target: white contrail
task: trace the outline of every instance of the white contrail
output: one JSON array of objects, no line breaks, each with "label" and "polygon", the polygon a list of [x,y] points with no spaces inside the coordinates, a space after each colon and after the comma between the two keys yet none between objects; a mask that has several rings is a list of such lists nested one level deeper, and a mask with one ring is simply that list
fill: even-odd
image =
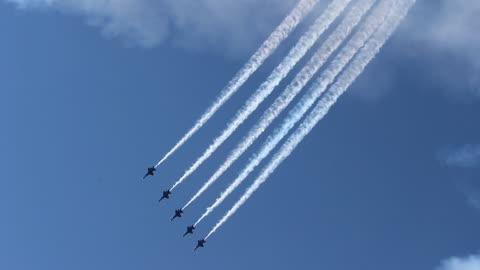
[{"label": "white contrail", "polygon": [[[187,208],[193,202],[215,182],[219,179],[224,172],[240,157],[271,124],[278,116],[293,100],[323,65],[331,55],[350,34],[355,27],[377,0],[359,0],[345,16],[341,23],[321,46],[301,71],[297,74],[293,80],[280,96],[276,99],[272,105],[263,115],[258,123],[250,130],[248,134],[243,140],[232,152],[223,164],[191,199],[184,207],[183,209]],[[201,218],[197,221],[196,225],[217,207],[229,194],[226,190],[217,200],[214,205],[208,208]]]},{"label": "white contrail", "polygon": [[281,163],[285,158],[289,156],[302,140],[328,112],[330,108],[334,105],[336,101],[348,88],[363,71],[368,64],[377,54],[395,30],[399,24],[407,14],[409,10],[416,0],[397,0],[396,5],[393,7],[392,12],[385,22],[362,49],[349,66],[340,76],[337,81],[317,104],[313,110],[307,117],[297,130],[290,137],[258,177],[241,198],[228,212],[204,239],[208,238],[241,207]]},{"label": "white contrail", "polygon": [[211,212],[233,192],[248,176],[288,133],[294,126],[298,122],[325,90],[334,80],[336,76],[340,73],[357,52],[365,43],[386,18],[388,11],[391,7],[392,0],[385,0],[375,7],[371,13],[349,41],[342,49],[329,66],[320,77],[290,112],[287,117],[283,122],[280,128],[275,129],[273,136],[269,136],[259,152],[252,158],[247,166],[221,195],[213,205],[205,213],[197,222],[198,223]]},{"label": "white contrail", "polygon": [[217,99],[207,110],[195,124],[159,162],[155,165],[155,169],[159,166],[184,144],[217,112],[220,107],[224,105],[230,98],[248,79],[262,64],[278,47],[284,39],[288,37],[289,35],[309,12],[310,13],[314,6],[317,4],[318,0],[301,0],[295,8],[291,12],[271,34],[268,38],[235,76],[226,86],[222,91],[220,95]]},{"label": "white contrail", "polygon": [[308,51],[314,44],[321,35],[340,14],[344,10],[351,0],[333,0],[325,11],[315,22],[290,51],[289,53],[275,69],[267,79],[247,101],[245,105],[237,112],[233,120],[228,124],[226,129],[221,133],[197,160],[172,187],[171,191],[179,185],[189,176],[206,160],[217,150],[224,141],[230,137],[233,133],[258,107],[273,91],[276,87],[295,65]]}]

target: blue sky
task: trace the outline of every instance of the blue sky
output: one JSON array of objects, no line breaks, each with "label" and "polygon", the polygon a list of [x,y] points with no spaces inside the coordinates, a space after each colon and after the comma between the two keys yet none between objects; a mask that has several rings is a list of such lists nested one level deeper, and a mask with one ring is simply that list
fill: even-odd
[{"label": "blue sky", "polygon": [[[166,205],[156,203],[162,190],[168,188],[199,155],[245,100],[270,72],[308,24],[304,24],[260,69],[222,110],[184,147],[178,152],[147,183],[139,181],[147,166],[155,163],[188,129],[261,42],[291,8],[295,1],[238,1],[203,0],[193,9],[187,1],[110,1],[98,6],[96,1],[24,1],[0,0],[0,150],[1,168],[0,173],[0,269],[49,269],[190,269],[197,266],[203,269],[355,269],[466,270],[479,269],[480,183],[480,129],[477,118],[480,114],[479,39],[474,33],[480,24],[475,12],[480,10],[480,5],[474,0],[419,1],[401,27],[362,76],[294,153],[232,219],[211,238],[205,249],[195,254],[191,252],[196,240],[206,233],[243,192],[244,185],[213,215],[203,222],[193,238],[180,238],[186,226],[196,219],[244,165],[253,151],[249,152],[176,223],[169,222],[174,209],[180,207],[215,169],[259,116],[259,111],[203,166],[184,184]],[[321,12],[326,0],[315,11]]]}]

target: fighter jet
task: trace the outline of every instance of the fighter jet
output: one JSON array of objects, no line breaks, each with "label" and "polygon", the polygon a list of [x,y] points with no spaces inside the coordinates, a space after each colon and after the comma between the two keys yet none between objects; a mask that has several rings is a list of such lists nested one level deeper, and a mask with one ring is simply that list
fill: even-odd
[{"label": "fighter jet", "polygon": [[199,240],[198,239],[198,243],[195,249],[194,250],[195,252],[198,248],[203,247],[205,246],[203,245],[207,242],[203,239]]},{"label": "fighter jet", "polygon": [[193,234],[193,230],[195,230],[195,228],[192,224],[192,226],[188,226],[187,229],[187,230],[183,236],[184,237],[189,234]]},{"label": "fighter jet", "polygon": [[180,218],[183,213],[183,210],[181,209],[177,209],[179,210],[175,210],[175,214],[172,218],[171,220],[172,222],[175,218],[179,217]]},{"label": "fighter jet", "polygon": [[151,176],[149,175],[153,176],[155,171],[156,171],[156,168],[154,167],[150,167],[146,170],[148,170],[144,177],[143,178],[144,180],[147,176]]},{"label": "fighter jet", "polygon": [[163,199],[169,199],[169,196],[172,194],[170,190],[165,190],[167,191],[163,191],[163,195],[159,200],[160,203]]}]

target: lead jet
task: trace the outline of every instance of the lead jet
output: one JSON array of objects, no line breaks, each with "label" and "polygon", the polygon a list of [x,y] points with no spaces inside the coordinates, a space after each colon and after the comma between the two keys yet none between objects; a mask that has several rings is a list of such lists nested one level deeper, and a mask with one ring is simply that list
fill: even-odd
[{"label": "lead jet", "polygon": [[142,178],[144,179],[148,176],[153,176],[155,171],[156,171],[156,168],[154,167],[150,167],[146,170],[148,170],[144,177]]},{"label": "lead jet", "polygon": [[192,226],[188,226],[187,229],[187,230],[183,236],[184,237],[189,234],[193,234],[193,230],[195,230],[195,228],[192,224]]},{"label": "lead jet", "polygon": [[195,249],[194,250],[195,252],[198,248],[203,247],[205,246],[203,245],[207,242],[203,239],[199,240],[198,239],[198,243]]},{"label": "lead jet", "polygon": [[169,196],[172,194],[170,190],[165,190],[167,191],[163,191],[163,195],[159,200],[160,203],[163,199],[169,199]]},{"label": "lead jet", "polygon": [[175,214],[172,218],[171,220],[172,222],[175,218],[179,217],[180,219],[181,215],[182,217],[183,211],[182,209],[177,209],[179,210],[175,210]]}]

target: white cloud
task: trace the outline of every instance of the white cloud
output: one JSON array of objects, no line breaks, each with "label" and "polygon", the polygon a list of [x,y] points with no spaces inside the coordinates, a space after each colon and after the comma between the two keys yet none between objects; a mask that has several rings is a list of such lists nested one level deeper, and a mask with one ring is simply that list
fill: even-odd
[{"label": "white cloud", "polygon": [[289,11],[297,1],[293,0],[240,0],[115,0],[3,0],[14,4],[22,9],[52,9],[65,13],[74,14],[86,17],[89,24],[100,27],[103,33],[111,37],[121,37],[132,43],[148,47],[159,45],[168,38],[178,45],[193,49],[204,47],[222,47],[232,51],[247,50],[264,38]]},{"label": "white cloud", "polygon": [[480,211],[480,191],[478,185],[478,177],[472,177],[472,173],[474,176],[477,172],[476,169],[480,167],[480,145],[473,145],[469,144],[461,147],[447,147],[440,151],[438,157],[440,161],[447,166],[455,168],[460,168],[462,173],[459,173],[456,177],[459,190],[465,195],[469,204]]},{"label": "white cloud", "polygon": [[472,168],[480,166],[480,145],[466,145],[459,148],[451,148],[444,150],[441,154],[441,158],[447,166],[466,168]]},{"label": "white cloud", "polygon": [[480,193],[478,192],[469,192],[467,195],[469,203],[475,208],[479,210],[480,210]]},{"label": "white cloud", "polygon": [[[167,40],[178,46],[189,49],[213,48],[229,56],[248,52],[258,45],[289,11],[298,0],[4,0],[24,9],[51,9],[65,13],[85,17],[89,24],[99,27],[106,36],[119,37],[131,43],[147,47],[156,46]],[[429,65],[424,63],[426,72],[424,77],[430,79],[435,88],[447,88],[448,95],[469,100],[473,97],[480,97],[480,36],[477,31],[480,27],[480,0],[439,0],[437,1],[418,1],[395,40],[396,48],[392,59],[401,59],[402,55],[414,50],[417,54],[435,52],[434,62]],[[381,67],[365,75],[374,74],[376,80],[363,80],[367,84],[358,84],[362,90],[357,92],[369,99],[375,99],[384,95],[383,89],[391,88],[396,84],[392,66],[400,61],[391,63],[383,61]],[[323,4],[331,0],[322,0]]]},{"label": "white cloud", "polygon": [[442,265],[436,270],[479,270],[480,268],[480,256],[478,255],[472,255],[472,256],[461,258],[457,257],[453,257],[443,262]]},{"label": "white cloud", "polygon": [[128,37],[128,41],[135,41],[143,46],[150,47],[155,45],[164,40],[168,32],[168,23],[165,17],[163,17],[159,11],[150,8],[150,0],[5,0],[17,4],[19,8],[24,9],[30,8],[35,9],[51,9],[72,14],[87,16],[88,23],[92,25],[100,26],[104,34],[108,36],[115,36],[119,35]]},{"label": "white cloud", "polygon": [[480,36],[471,34],[476,32],[480,26],[480,20],[477,15],[480,11],[480,2],[475,0],[448,0],[443,2],[440,11],[440,13],[435,16],[436,25],[430,29],[427,37],[435,42],[435,44],[456,50],[460,48],[474,49],[471,45],[480,43]]},{"label": "white cloud", "polygon": [[[431,64],[436,65],[431,72],[433,73],[432,79],[443,83],[439,83],[448,89],[448,94],[459,97],[475,97],[480,98],[480,36],[477,31],[480,27],[480,1],[476,0],[440,0],[438,1],[429,1],[419,2],[411,17],[403,34],[410,37],[406,39],[412,41],[420,51],[429,52],[434,52],[444,60]],[[412,42],[404,45],[412,46]]]},{"label": "white cloud", "polygon": [[469,204],[474,208],[478,210],[480,210],[480,192],[478,188],[473,183],[471,184],[466,185],[463,187],[461,187],[461,190],[465,195]]},{"label": "white cloud", "polygon": [[437,0],[433,1],[418,1],[390,43],[388,53],[383,52],[370,66],[356,85],[358,90],[352,94],[367,100],[376,99],[395,88],[406,78],[404,73],[399,74],[398,69],[404,70],[407,63],[413,66],[413,71],[421,74],[422,81],[417,83],[417,86],[425,82],[427,87],[418,87],[420,91],[426,88],[434,90],[436,95],[439,90],[454,101],[469,102],[480,100],[480,36],[479,32],[480,26],[480,0]]},{"label": "white cloud", "polygon": [[478,29],[480,29],[480,0],[436,0],[434,1],[418,1],[398,30],[396,34],[384,49],[380,56],[371,63],[365,73],[360,77],[351,94],[364,100],[377,100],[398,87],[406,78],[404,71],[408,65],[412,65],[412,71],[421,75],[421,81],[415,83],[420,92],[426,88],[434,90],[436,94],[441,91],[454,101],[468,102],[480,100],[480,35]]},{"label": "white cloud", "polygon": [[431,29],[429,39],[435,44],[446,51],[463,57],[466,62],[470,63],[470,73],[467,79],[467,84],[464,90],[473,96],[480,97],[480,36],[477,31],[480,27],[480,1],[476,0],[449,0],[444,3],[442,11],[439,15],[437,26]]}]

